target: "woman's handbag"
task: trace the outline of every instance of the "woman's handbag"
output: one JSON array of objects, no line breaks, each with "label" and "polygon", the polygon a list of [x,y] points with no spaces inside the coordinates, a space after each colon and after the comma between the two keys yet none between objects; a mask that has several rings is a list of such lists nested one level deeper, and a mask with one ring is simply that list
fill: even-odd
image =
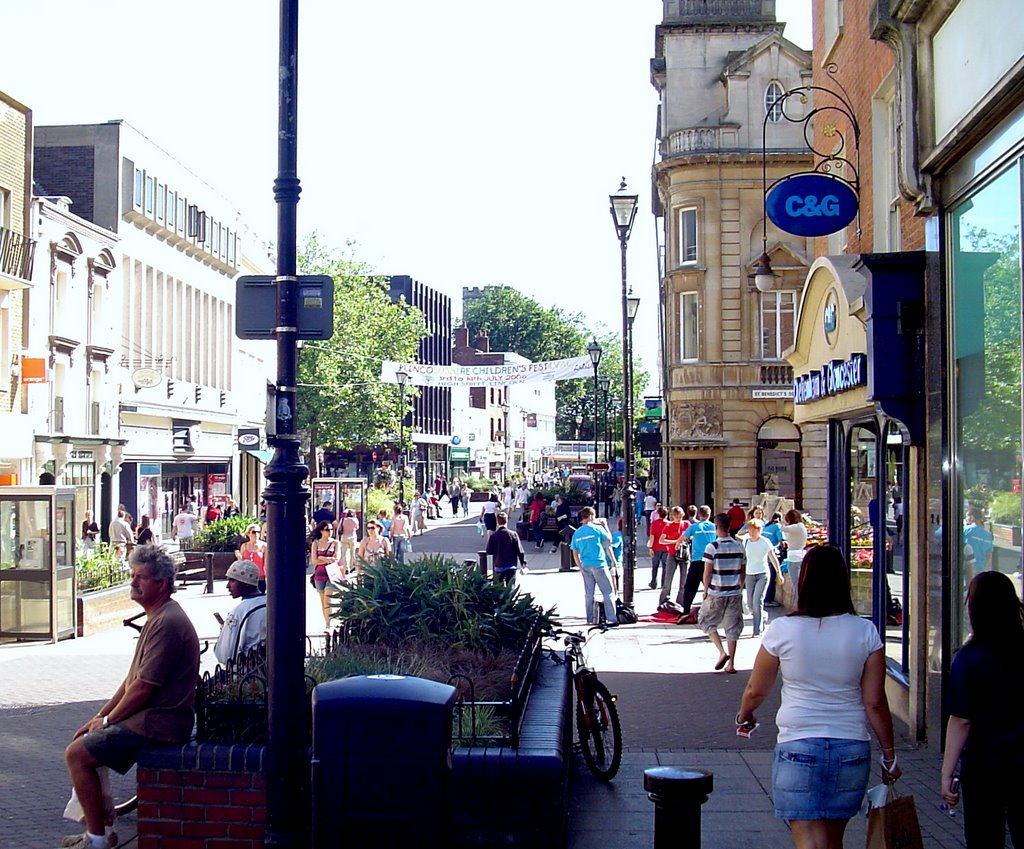
[{"label": "woman's handbag", "polygon": [[[913,797],[909,795],[899,795],[893,785],[889,785],[884,796],[883,805],[869,807],[866,849],[924,849],[922,837]],[[869,797],[878,791],[877,787],[869,791]]]}]

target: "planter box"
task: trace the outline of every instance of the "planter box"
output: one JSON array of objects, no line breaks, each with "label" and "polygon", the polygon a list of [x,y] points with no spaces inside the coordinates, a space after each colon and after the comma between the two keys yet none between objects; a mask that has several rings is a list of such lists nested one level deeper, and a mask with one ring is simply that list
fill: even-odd
[{"label": "planter box", "polygon": [[[518,747],[454,748],[448,797],[450,841],[452,847],[522,847],[526,849],[560,849],[565,845],[570,767],[573,750],[573,712],[575,703],[569,666],[545,660],[539,664],[522,722]],[[197,845],[217,845],[220,840],[229,841],[232,849],[263,849],[266,814],[266,750],[264,746],[192,744],[181,747],[143,751],[138,761],[138,832],[140,849],[177,849],[189,841]]]},{"label": "planter box", "polygon": [[130,598],[130,584],[125,584],[118,587],[90,592],[77,597],[77,636],[82,637],[121,627],[124,619],[140,612],[140,607]]},{"label": "planter box", "polygon": [[1022,544],[1022,526],[1015,525],[991,523],[991,530],[994,543],[1003,547],[1013,547],[1020,548]]}]

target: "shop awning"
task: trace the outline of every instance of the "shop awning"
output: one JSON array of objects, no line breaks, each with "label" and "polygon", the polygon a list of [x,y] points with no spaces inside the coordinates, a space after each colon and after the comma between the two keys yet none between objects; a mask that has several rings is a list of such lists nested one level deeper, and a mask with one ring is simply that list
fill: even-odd
[{"label": "shop awning", "polygon": [[273,452],[265,450],[248,450],[247,453],[253,456],[258,460],[265,465],[269,463],[273,456]]}]

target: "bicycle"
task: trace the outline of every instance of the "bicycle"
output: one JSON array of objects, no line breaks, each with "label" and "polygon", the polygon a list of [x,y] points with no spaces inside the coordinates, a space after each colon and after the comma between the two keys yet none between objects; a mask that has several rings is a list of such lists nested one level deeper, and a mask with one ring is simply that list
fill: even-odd
[{"label": "bicycle", "polygon": [[[579,748],[589,769],[597,779],[610,782],[620,768],[622,752],[621,726],[616,703],[616,698],[598,678],[595,670],[586,664],[583,648],[587,638],[580,632],[552,630],[549,637],[564,636],[565,653],[564,658],[553,650],[548,650],[548,655],[558,663],[570,663],[576,696],[576,723]],[[588,630],[605,630],[605,626],[597,625]]]}]

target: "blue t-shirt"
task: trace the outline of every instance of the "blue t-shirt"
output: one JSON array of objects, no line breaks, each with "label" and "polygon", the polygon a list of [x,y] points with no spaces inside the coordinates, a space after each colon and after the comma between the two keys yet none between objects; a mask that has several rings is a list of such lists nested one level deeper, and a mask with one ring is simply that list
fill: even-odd
[{"label": "blue t-shirt", "polygon": [[781,543],[783,538],[781,529],[778,523],[771,523],[765,525],[762,530],[762,536],[768,538],[776,549]]},{"label": "blue t-shirt", "polygon": [[624,537],[622,531],[617,530],[612,533],[612,549],[616,559],[616,562],[621,564],[624,545]]},{"label": "blue t-shirt", "polygon": [[608,565],[604,544],[611,541],[611,535],[602,528],[592,523],[582,525],[575,532],[569,547],[579,553],[581,566],[585,568],[602,568]]},{"label": "blue t-shirt", "polygon": [[696,522],[688,526],[683,533],[683,537],[691,541],[691,560],[701,560],[708,545],[718,537],[713,523],[705,520]]}]

